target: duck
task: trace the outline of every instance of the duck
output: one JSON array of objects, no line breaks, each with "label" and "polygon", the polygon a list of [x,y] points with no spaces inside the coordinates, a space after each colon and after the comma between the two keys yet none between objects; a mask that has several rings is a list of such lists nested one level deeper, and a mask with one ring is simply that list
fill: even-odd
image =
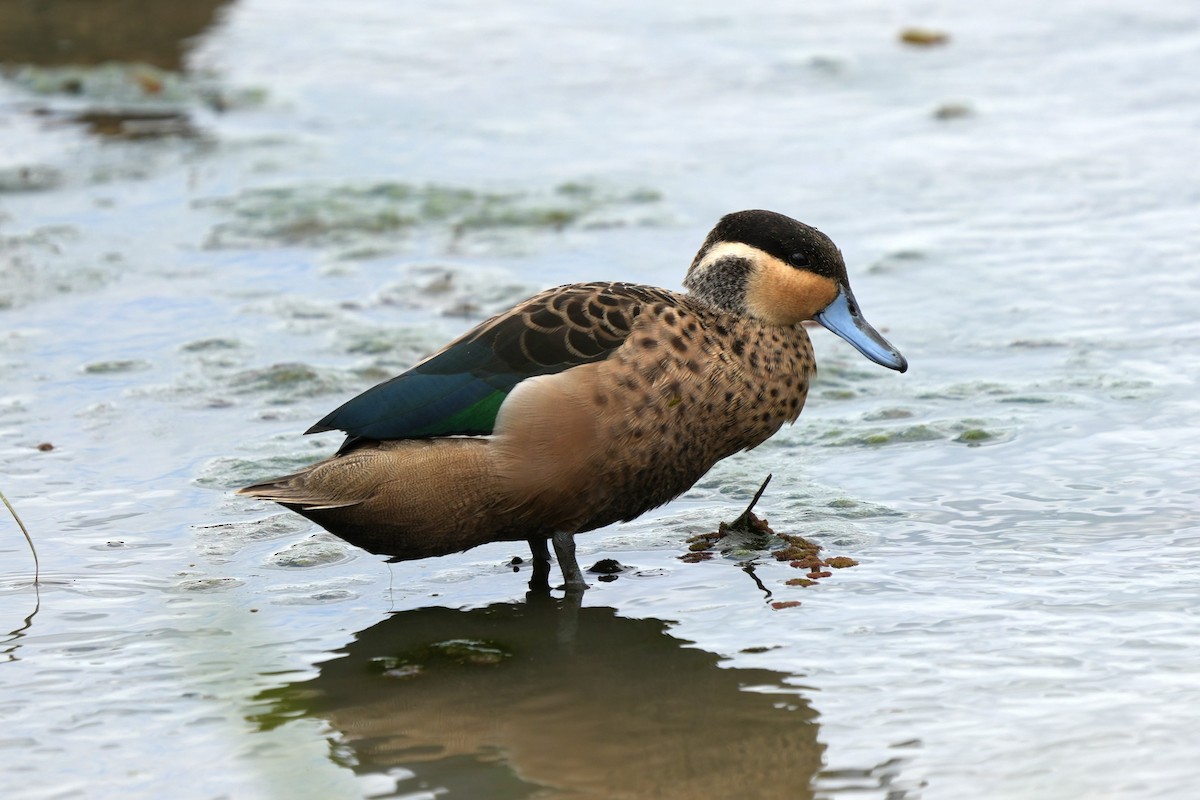
[{"label": "duck", "polygon": [[720,460],[761,444],[801,413],[817,366],[805,323],[811,320],[833,332],[871,361],[903,374],[907,359],[865,319],[850,287],[843,257],[831,239],[819,230],[775,211],[746,210],[724,215],[706,237],[683,278],[684,292],[625,282],[575,283],[548,289],[484,321],[402,374],[354,396],[305,432],[341,431],[347,436],[334,455],[297,472],[241,488],[238,494],[283,505],[351,544],[395,562],[446,555],[496,541],[527,541],[532,555],[531,589],[548,589],[552,546],[568,593],[588,588],[575,556],[575,535],[633,519],[684,494]]}]

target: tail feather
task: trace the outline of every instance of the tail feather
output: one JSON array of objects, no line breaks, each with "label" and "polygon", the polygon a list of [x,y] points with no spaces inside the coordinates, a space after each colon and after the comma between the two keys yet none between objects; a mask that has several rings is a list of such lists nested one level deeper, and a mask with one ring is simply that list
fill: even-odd
[{"label": "tail feather", "polygon": [[237,494],[277,502],[319,524],[329,532],[371,552],[389,555],[396,559],[423,558],[461,551],[490,541],[528,538],[527,526],[496,519],[497,483],[491,464],[488,440],[470,437],[360,444],[351,450],[285,476],[238,489]]},{"label": "tail feather", "polygon": [[365,499],[365,495],[358,497],[335,497],[327,490],[331,487],[324,483],[308,481],[316,464],[299,472],[271,480],[237,489],[236,494],[274,502],[307,510],[327,510],[351,507],[360,504]]}]

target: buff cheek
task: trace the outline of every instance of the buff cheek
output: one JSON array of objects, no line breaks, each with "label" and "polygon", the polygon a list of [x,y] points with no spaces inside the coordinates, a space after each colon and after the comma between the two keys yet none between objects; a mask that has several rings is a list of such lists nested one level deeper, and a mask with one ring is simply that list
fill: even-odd
[{"label": "buff cheek", "polygon": [[769,258],[762,261],[747,282],[746,305],[750,314],[772,325],[790,326],[812,318],[837,297],[838,286],[832,279],[792,267],[777,259]]}]

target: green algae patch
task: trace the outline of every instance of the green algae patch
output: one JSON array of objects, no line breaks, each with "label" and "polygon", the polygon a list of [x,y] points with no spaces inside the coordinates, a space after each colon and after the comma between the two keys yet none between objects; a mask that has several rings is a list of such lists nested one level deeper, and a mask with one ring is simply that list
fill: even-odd
[{"label": "green algae patch", "polygon": [[834,429],[821,434],[822,443],[833,446],[855,446],[878,447],[897,444],[915,443],[949,439],[950,433],[926,424],[917,424],[903,427],[857,431]]},{"label": "green algae patch", "polygon": [[[835,447],[855,447],[878,448],[897,445],[918,444],[940,441],[974,446],[995,444],[1011,440],[1015,434],[1013,430],[1000,427],[987,420],[968,418],[956,420],[944,420],[886,427],[833,427],[823,430],[809,432],[806,437],[809,443]],[[889,420],[888,416],[871,415],[870,420]],[[907,418],[901,414],[890,419],[901,420]]]},{"label": "green algae patch", "polygon": [[128,373],[142,371],[148,369],[152,366],[149,362],[139,359],[126,359],[124,360],[113,360],[90,363],[84,366],[83,371],[88,374],[96,375]]},{"label": "green algae patch", "polygon": [[230,388],[239,393],[265,393],[273,396],[270,402],[274,404],[288,404],[302,398],[318,396],[339,390],[339,383],[330,376],[308,365],[290,362],[238,372],[230,378]]},{"label": "green algae patch", "polygon": [[236,248],[292,245],[341,248],[343,258],[355,253],[383,254],[403,247],[406,242],[431,234],[442,237],[445,249],[451,250],[475,240],[490,241],[508,234],[519,238],[537,232],[556,232],[571,228],[663,224],[659,193],[641,188],[621,192],[587,183],[564,184],[547,191],[486,191],[461,186],[384,181],[366,185],[316,185],[248,189],[234,196],[196,201],[198,207],[213,209],[227,218],[211,229],[206,244],[209,248]]},{"label": "green algae patch", "polygon": [[241,348],[241,343],[235,339],[229,338],[219,337],[197,340],[183,345],[179,348],[182,352],[193,353],[199,353],[235,350]]},{"label": "green algae patch", "polygon": [[1015,430],[1008,428],[999,428],[977,419],[967,419],[954,424],[953,429],[956,434],[953,438],[953,442],[971,447],[997,444],[1010,441],[1015,437]]}]

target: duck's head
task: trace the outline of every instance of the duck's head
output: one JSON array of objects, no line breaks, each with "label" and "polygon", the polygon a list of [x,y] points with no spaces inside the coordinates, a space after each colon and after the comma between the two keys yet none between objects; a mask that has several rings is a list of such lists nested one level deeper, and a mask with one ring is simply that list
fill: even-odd
[{"label": "duck's head", "polygon": [[864,319],[849,285],[843,258],[834,243],[821,231],[778,213],[762,210],[746,210],[724,216],[708,236],[689,269],[683,284],[692,296],[731,313],[755,317],[771,325],[792,326],[811,318],[853,345],[860,353],[879,364],[903,373],[907,368],[907,359]]}]

